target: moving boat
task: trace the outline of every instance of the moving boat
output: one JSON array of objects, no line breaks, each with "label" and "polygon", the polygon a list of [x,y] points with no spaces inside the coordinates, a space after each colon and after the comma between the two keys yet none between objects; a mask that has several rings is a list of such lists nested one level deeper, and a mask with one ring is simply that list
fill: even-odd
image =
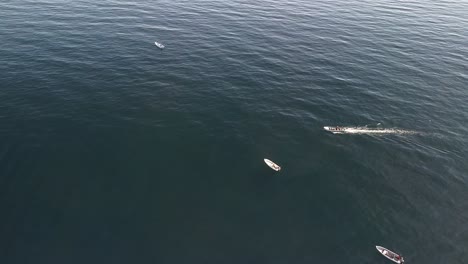
[{"label": "moving boat", "polygon": [[402,256],[385,248],[380,246],[376,246],[376,248],[382,255],[396,263],[401,264],[405,263],[404,262],[404,260]]},{"label": "moving boat", "polygon": [[155,45],[161,49],[164,49],[166,47],[162,44],[157,42],[154,42]]},{"label": "moving boat", "polygon": [[329,131],[333,133],[345,133],[347,129],[348,128],[343,127],[335,126],[336,127],[326,126],[323,128],[327,131]]},{"label": "moving boat", "polygon": [[416,133],[412,131],[403,130],[399,129],[383,129],[379,128],[357,127],[350,127],[330,126],[326,126],[325,125],[324,130],[328,131],[334,134],[407,134]]},{"label": "moving boat", "polygon": [[264,159],[264,162],[272,169],[276,171],[282,170],[281,169],[281,167],[280,166],[276,164],[272,161],[268,159]]}]

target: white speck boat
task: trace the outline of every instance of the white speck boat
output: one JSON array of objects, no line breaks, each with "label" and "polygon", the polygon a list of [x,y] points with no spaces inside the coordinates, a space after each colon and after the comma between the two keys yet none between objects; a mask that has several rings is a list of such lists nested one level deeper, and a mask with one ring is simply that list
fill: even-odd
[{"label": "white speck boat", "polygon": [[276,171],[282,170],[281,169],[281,167],[272,161],[268,159],[264,159],[264,162],[272,169]]},{"label": "white speck boat", "polygon": [[404,260],[402,256],[385,248],[380,246],[376,246],[376,248],[382,255],[396,263],[401,264],[405,263],[404,262]]},{"label": "white speck boat", "polygon": [[154,42],[154,43],[158,48],[163,49],[166,47],[162,44],[157,42]]}]

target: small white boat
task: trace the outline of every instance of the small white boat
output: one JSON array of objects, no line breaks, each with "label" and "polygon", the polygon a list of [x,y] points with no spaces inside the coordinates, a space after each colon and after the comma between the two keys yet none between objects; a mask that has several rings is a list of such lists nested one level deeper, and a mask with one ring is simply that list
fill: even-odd
[{"label": "small white boat", "polygon": [[404,260],[402,256],[385,248],[380,246],[376,246],[376,248],[382,255],[396,263],[401,264],[405,263],[404,262]]},{"label": "small white boat", "polygon": [[272,169],[276,171],[282,170],[281,169],[281,167],[272,161],[268,159],[264,159],[264,162]]},{"label": "small white boat", "polygon": [[334,134],[388,134],[413,134],[417,133],[415,131],[411,131],[399,129],[383,129],[379,128],[357,127],[350,127],[330,126],[326,126],[325,125],[324,130],[328,131]]},{"label": "small white boat", "polygon": [[326,126],[325,125],[324,130],[329,131],[335,134],[338,133],[345,133],[347,130],[348,129],[344,127],[334,126],[336,127]]},{"label": "small white boat", "polygon": [[157,42],[154,42],[155,45],[161,49],[164,49],[166,47],[162,44]]}]

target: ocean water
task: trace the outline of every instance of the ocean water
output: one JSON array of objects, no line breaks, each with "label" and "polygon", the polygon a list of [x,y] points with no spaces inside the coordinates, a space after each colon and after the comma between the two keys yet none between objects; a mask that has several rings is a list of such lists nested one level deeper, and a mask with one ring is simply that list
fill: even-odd
[{"label": "ocean water", "polygon": [[[407,263],[468,264],[468,3],[464,1],[317,0],[261,1],[232,0],[128,1],[2,0],[0,10],[0,263],[328,263],[390,263],[374,249],[377,244],[403,254]],[[392,131],[387,133],[333,134],[323,130],[323,126],[353,126]],[[277,174],[262,162],[267,157],[283,167]],[[153,41],[162,43],[167,47],[160,51]]]}]

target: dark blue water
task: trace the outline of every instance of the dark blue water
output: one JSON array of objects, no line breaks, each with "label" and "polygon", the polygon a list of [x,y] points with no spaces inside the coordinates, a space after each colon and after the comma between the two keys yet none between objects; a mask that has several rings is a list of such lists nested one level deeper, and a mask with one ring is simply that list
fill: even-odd
[{"label": "dark blue water", "polygon": [[[223,1],[119,1],[5,0],[0,3],[0,263],[250,263],[390,263],[373,248],[379,244],[403,254],[407,263],[468,263],[468,3],[461,1],[349,1],[339,0],[247,1],[243,0]],[[409,133],[334,135],[321,129],[324,125],[365,126]],[[283,167],[277,174],[262,162],[268,157]],[[153,41],[162,42],[167,47],[160,51]]]}]

